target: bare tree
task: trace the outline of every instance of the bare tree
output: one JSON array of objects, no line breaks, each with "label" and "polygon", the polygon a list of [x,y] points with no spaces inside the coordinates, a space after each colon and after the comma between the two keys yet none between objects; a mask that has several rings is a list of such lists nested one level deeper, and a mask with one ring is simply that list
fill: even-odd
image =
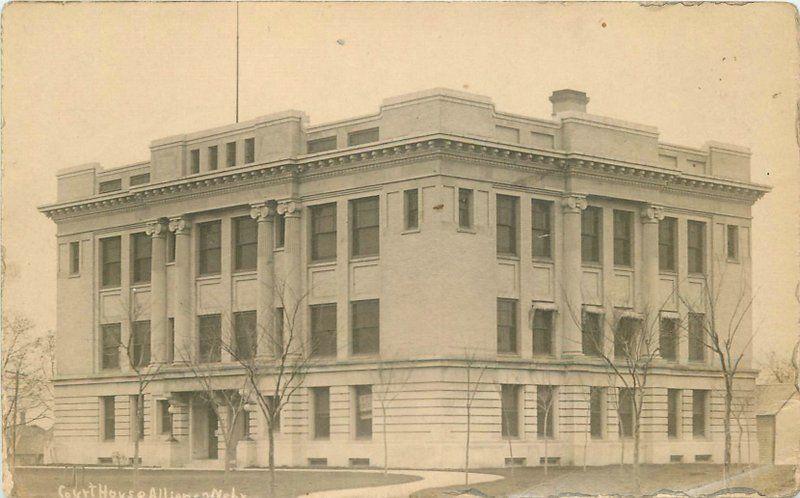
[{"label": "bare tree", "polygon": [[[755,332],[750,333],[748,337],[741,338],[750,328],[750,314],[754,299],[746,282],[743,278],[738,286],[727,284],[724,271],[714,272],[718,277],[713,285],[708,275],[703,275],[699,296],[690,297],[683,293],[678,294],[680,300],[689,312],[688,320],[681,322],[688,333],[690,348],[694,345],[701,350],[706,349],[710,351],[721,371],[725,390],[723,427],[724,433],[724,453],[723,464],[724,480],[729,476],[732,453],[732,442],[731,427],[735,382],[747,350],[753,339]],[[726,303],[729,295],[733,299]]]},{"label": "bare tree", "polygon": [[[487,367],[486,362],[482,362],[480,366],[476,366],[476,359],[474,353],[465,352],[465,366],[466,382],[465,399],[466,421],[465,465],[465,485],[469,484],[471,428],[471,416],[472,406],[482,379]],[[475,379],[473,381],[473,370],[474,370]]]},{"label": "bare tree", "polygon": [[537,386],[536,404],[539,415],[543,416],[543,420],[537,420],[537,425],[542,427],[537,427],[537,431],[544,441],[544,464],[545,476],[547,476],[549,471],[549,447],[548,442],[553,436],[553,425],[552,412],[554,408],[555,400],[555,387],[550,384],[545,386]]},{"label": "bare tree", "polygon": [[792,362],[792,358],[778,355],[775,351],[769,351],[766,355],[766,359],[760,364],[760,369],[765,381],[785,384],[794,382],[794,368]]},{"label": "bare tree", "polygon": [[382,426],[382,433],[384,456],[384,474],[388,473],[389,462],[388,453],[388,432],[387,415],[389,406],[394,402],[407,383],[411,372],[409,369],[400,369],[383,358],[379,358],[376,370],[377,382],[373,387],[374,393],[381,410]]},{"label": "bare tree", "polygon": [[243,370],[245,382],[251,399],[246,401],[255,402],[267,425],[268,447],[268,459],[271,495],[275,495],[275,432],[279,429],[281,413],[304,383],[308,371],[314,360],[313,352],[315,345],[310,340],[304,340],[301,331],[301,322],[307,294],[288,293],[285,284],[275,281],[273,291],[279,302],[279,306],[272,310],[264,310],[268,318],[261,323],[232,324],[230,339],[221,341],[221,347]]}]

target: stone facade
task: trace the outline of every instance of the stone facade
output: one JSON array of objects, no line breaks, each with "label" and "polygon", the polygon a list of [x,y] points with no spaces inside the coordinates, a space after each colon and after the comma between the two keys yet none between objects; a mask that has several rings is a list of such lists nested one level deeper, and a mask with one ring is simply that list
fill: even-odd
[{"label": "stone facade", "polygon": [[[285,303],[287,295],[303,296],[296,328],[307,339],[312,327],[310,306],[335,303],[335,356],[314,361],[304,384],[281,415],[276,454],[278,465],[300,466],[325,461],[329,466],[383,465],[383,428],[387,429],[391,466],[421,468],[461,468],[464,462],[468,370],[472,384],[481,372],[470,414],[471,467],[505,465],[512,456],[534,466],[546,455],[562,464],[608,464],[631,458],[632,444],[620,434],[616,401],[621,385],[599,357],[586,354],[580,318],[584,312],[600,314],[601,350],[613,357],[613,317],[660,317],[686,321],[689,301],[699,303],[705,282],[725,282],[718,313],[733,312],[740,293],[749,296],[751,205],[769,189],[749,182],[750,153],[742,147],[710,142],[701,149],[660,143],[656,128],[588,114],[586,94],[569,90],[554,92],[552,119],[538,119],[498,111],[487,97],[439,89],[384,100],[378,114],[310,127],[303,112],[291,111],[220,128],[153,141],[150,161],[105,171],[94,163],[59,172],[57,203],[40,208],[56,222],[59,253],[55,458],[63,462],[96,462],[115,453],[132,456],[134,374],[125,362],[109,369],[101,340],[110,324],[124,344],[138,321],[149,321],[151,362],[165,364],[146,391],[142,459],[147,465],[186,465],[226,451],[221,437],[214,439],[208,412],[193,393],[198,388],[177,351],[197,359],[200,316],[217,315],[227,338],[235,312],[255,311],[259,329],[271,330],[271,311]],[[708,352],[702,361],[690,361],[690,344],[681,328],[674,359],[654,361],[643,398],[642,457],[647,462],[722,460],[723,382]],[[374,353],[354,354],[352,302],[378,300],[379,346]],[[249,438],[241,434],[235,454],[240,466],[267,465],[266,424],[257,410],[250,413]],[[354,199],[375,198],[377,240],[365,256],[355,249]],[[315,207],[335,205],[332,257],[314,261]],[[239,219],[256,220],[256,267],[236,270],[235,227]],[[736,346],[746,351],[736,396],[752,397],[755,373],[750,367],[750,315],[746,313]],[[371,438],[356,438],[357,397],[354,386],[372,385]],[[314,438],[313,388],[329,387],[329,437]],[[374,394],[382,388],[379,364],[404,374],[384,417]],[[540,385],[555,386],[552,435],[545,445],[537,392]],[[215,375],[220,385],[235,385],[240,369],[223,350]],[[536,313],[550,320],[549,352],[533,353]],[[219,221],[219,245],[201,257],[200,239],[206,223]],[[755,442],[753,413],[742,414],[744,436]],[[104,432],[111,417],[104,410],[114,396],[113,438]],[[149,237],[149,263],[141,251],[136,233]],[[664,241],[659,236],[666,218],[674,229]],[[590,410],[591,388],[597,388],[599,408]],[[668,436],[669,413],[678,421],[674,436]],[[513,414],[513,431],[503,424],[501,413]],[[515,393],[504,404],[502,384]],[[172,431],[164,431],[164,413],[169,413]],[[597,434],[590,434],[592,417],[597,417]],[[586,211],[595,213],[593,232]]]}]

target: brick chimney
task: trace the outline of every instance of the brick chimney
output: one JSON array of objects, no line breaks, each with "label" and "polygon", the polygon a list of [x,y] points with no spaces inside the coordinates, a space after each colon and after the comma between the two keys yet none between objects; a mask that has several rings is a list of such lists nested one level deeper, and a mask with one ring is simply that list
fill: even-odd
[{"label": "brick chimney", "polygon": [[586,113],[589,99],[585,92],[569,89],[561,89],[553,92],[549,99],[552,104],[552,116],[556,116],[560,113],[566,111],[574,111]]}]

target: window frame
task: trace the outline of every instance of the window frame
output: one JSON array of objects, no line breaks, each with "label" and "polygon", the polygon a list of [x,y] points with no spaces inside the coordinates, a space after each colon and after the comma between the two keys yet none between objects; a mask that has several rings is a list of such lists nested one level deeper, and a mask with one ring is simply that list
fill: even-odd
[{"label": "window frame", "polygon": [[[217,363],[221,362],[221,354],[222,350],[221,345],[222,337],[221,314],[206,314],[197,316],[198,363]],[[204,337],[204,333],[210,330],[215,330],[215,335],[213,338],[213,343],[207,345],[212,340]],[[216,326],[211,329],[207,327],[214,324],[215,320]],[[207,351],[203,349],[207,347]]]},{"label": "window frame", "polygon": [[[233,319],[233,328],[234,352],[236,359],[243,360],[251,360],[256,357],[258,353],[257,314],[256,310],[245,310],[232,313]],[[243,352],[243,345],[247,346],[247,351]]]},{"label": "window frame", "polygon": [[[232,219],[233,237],[233,271],[237,272],[256,271],[258,262],[258,228],[256,220],[249,216],[241,216]],[[242,234],[248,227],[252,234],[252,240],[242,240]],[[246,253],[247,249],[252,252]],[[252,257],[252,261],[248,260]]]},{"label": "window frame", "polygon": [[[198,224],[197,253],[197,268],[198,276],[212,276],[221,274],[222,238],[222,224],[221,220],[211,220]],[[209,238],[211,231],[216,226],[216,238]]]},{"label": "window frame", "polygon": [[[350,320],[351,332],[350,339],[352,355],[376,355],[380,354],[380,303],[379,299],[367,299],[365,300],[357,300],[351,301],[350,312],[351,313]],[[373,315],[375,320],[375,324],[371,324],[358,323],[364,319],[359,317],[358,310],[363,307],[362,313],[366,312],[368,316]],[[370,339],[364,335],[373,333],[375,337]],[[357,347],[358,342],[366,342],[365,346]],[[365,347],[374,341],[374,345],[372,349]],[[368,309],[374,306],[374,310]],[[368,312],[373,310],[373,314]]]},{"label": "window frame", "polygon": [[244,139],[244,164],[251,164],[255,162],[255,137],[249,137]]},{"label": "window frame", "polygon": [[[555,313],[553,310],[538,308],[534,308],[532,320],[532,354],[536,356],[554,356],[553,340],[555,319],[554,318]],[[537,337],[541,337],[542,335],[547,336],[545,340],[540,339],[537,341]],[[536,319],[540,317],[546,322],[540,322]],[[545,347],[537,347],[537,343],[540,346],[547,346]]]},{"label": "window frame", "polygon": [[[101,339],[100,350],[100,370],[107,371],[119,370],[121,367],[120,357],[121,339],[121,323],[118,322],[114,323],[105,323],[100,325],[100,335]],[[108,334],[114,334],[116,337],[114,341],[117,345],[112,345],[108,339]],[[106,358],[114,358],[113,363],[107,363]],[[112,355],[112,349],[116,354]]]},{"label": "window frame", "polygon": [[[689,275],[700,275],[705,274],[706,266],[706,243],[707,235],[706,233],[707,227],[705,222],[696,220],[687,220],[687,270]],[[693,236],[699,237],[699,239],[693,241]]]},{"label": "window frame", "polygon": [[474,227],[474,190],[472,189],[459,187],[457,195],[458,209],[458,225],[460,230],[472,230]]},{"label": "window frame", "polygon": [[[517,257],[519,253],[519,197],[515,196],[497,193],[495,198],[496,208],[496,247],[498,256],[507,256]],[[500,220],[506,217],[505,214],[508,214],[509,221],[507,222]],[[503,240],[507,237],[508,240]]]},{"label": "window frame", "polygon": [[520,422],[520,398],[521,386],[516,384],[501,384],[500,394],[501,408],[501,437],[505,439],[518,439],[521,437]]},{"label": "window frame", "polygon": [[[556,439],[556,433],[557,399],[558,393],[557,386],[553,385],[536,385],[536,411],[537,426],[536,433],[538,439]],[[548,392],[547,401],[542,402],[542,392]]]},{"label": "window frame", "polygon": [[[350,254],[351,258],[361,258],[378,257],[380,254],[380,196],[370,196],[349,200],[349,208],[351,220],[350,227]],[[372,209],[366,209],[362,210],[362,206],[367,206],[374,203],[374,222],[368,219],[373,215]],[[366,217],[366,222],[362,219]],[[374,247],[370,246],[374,243]]]},{"label": "window frame", "polygon": [[598,206],[587,206],[581,213],[581,260],[582,264],[592,264],[597,265],[602,264],[603,254],[603,208]]},{"label": "window frame", "polygon": [[419,230],[420,215],[419,202],[419,189],[414,188],[412,189],[405,189],[403,194],[404,204],[404,231],[414,231]]},{"label": "window frame", "polygon": [[[553,234],[553,201],[533,198],[531,204],[532,257],[536,259],[553,260],[552,252],[554,239]],[[537,219],[543,222],[537,224]],[[537,240],[542,242],[537,245]]]},{"label": "window frame", "polygon": [[629,268],[633,266],[634,238],[634,234],[633,213],[630,211],[614,209],[613,212],[612,228],[613,232],[613,266]]},{"label": "window frame", "polygon": [[[352,390],[354,402],[353,410],[354,416],[354,438],[357,440],[371,440],[373,436],[374,411],[373,406],[373,394],[371,385],[355,385]],[[369,406],[367,411],[362,405],[362,400],[369,396]],[[369,418],[362,418],[362,413],[369,413]]]},{"label": "window frame", "polygon": [[189,174],[192,175],[200,173],[200,149],[191,149],[189,156]]},{"label": "window frame", "polygon": [[[518,335],[519,313],[519,305],[517,299],[501,298],[497,298],[497,354],[510,354],[515,355],[519,353]],[[502,310],[502,306],[511,306],[511,319],[509,324],[502,323],[501,316],[509,310]],[[508,335],[508,339],[511,349],[507,350],[502,349],[504,332],[503,328],[507,328]]]},{"label": "window frame", "polygon": [[740,262],[740,242],[739,225],[725,224],[726,242],[726,261],[736,263]]},{"label": "window frame", "polygon": [[674,217],[665,217],[659,221],[659,272],[677,272],[678,262],[677,251],[678,245],[677,241],[678,227],[678,220]]},{"label": "window frame", "polygon": [[[101,285],[103,289],[117,288],[121,287],[122,236],[118,235],[100,239],[101,267],[100,275]],[[116,242],[116,249],[109,252],[108,245]],[[115,255],[115,259],[110,261],[107,257],[108,253]],[[109,278],[109,269],[113,270],[110,276],[115,278]]]},{"label": "window frame", "polygon": [[[310,215],[311,244],[310,257],[312,262],[318,262],[335,261],[337,258],[337,204],[333,202],[331,203],[319,204],[310,207]],[[331,228],[324,230],[319,230],[319,225],[325,210],[331,210],[331,214],[324,214],[324,218],[330,218]],[[325,252],[321,255],[320,246],[320,241],[325,241],[331,245],[332,253]],[[320,238],[324,236],[324,240]]]},{"label": "window frame", "polygon": [[150,283],[152,271],[152,237],[143,232],[130,234],[131,269],[131,284],[145,284]]},{"label": "window frame", "polygon": [[69,268],[68,268],[70,276],[75,276],[80,274],[81,252],[81,241],[71,241],[69,244]]},{"label": "window frame", "polygon": [[237,165],[237,141],[227,142],[225,147],[226,157],[226,164],[225,162],[227,168],[234,167]]},{"label": "window frame", "polygon": [[[312,357],[327,358],[335,358],[337,355],[337,338],[338,332],[337,307],[337,303],[323,303],[309,306],[310,322],[310,330],[311,350],[310,354]],[[319,329],[318,326],[323,318],[332,318],[332,323],[324,329]],[[322,351],[317,347],[321,343],[333,349]],[[320,342],[320,338],[325,340]],[[319,334],[323,334],[322,338]]]},{"label": "window frame", "polygon": [[[605,349],[604,334],[604,315],[601,313],[585,310],[582,311],[581,334],[581,351],[583,355],[594,357],[602,357]],[[596,331],[589,330],[590,321],[596,321]],[[591,332],[595,332],[597,336],[593,341],[586,341],[587,337],[591,337]]]},{"label": "window frame", "polygon": [[[312,437],[316,440],[330,440],[330,387],[324,386],[318,387],[312,387],[313,416],[312,425],[313,430]],[[325,410],[320,410],[323,406],[323,397]]]}]

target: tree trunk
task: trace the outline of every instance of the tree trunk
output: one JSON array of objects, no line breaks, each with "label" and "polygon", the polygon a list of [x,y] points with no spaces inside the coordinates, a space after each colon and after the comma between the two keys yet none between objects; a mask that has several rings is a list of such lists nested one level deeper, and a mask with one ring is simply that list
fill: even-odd
[{"label": "tree trunk", "polygon": [[[466,436],[465,459],[465,485],[469,485],[469,458],[470,442],[470,438],[471,430],[470,432],[471,418],[471,410],[469,404],[467,407],[467,419]],[[469,397],[469,391],[468,394]]]},{"label": "tree trunk", "polygon": [[549,415],[549,410],[545,411],[544,434],[544,466],[545,476],[549,475],[548,474],[548,463],[549,459],[548,448],[548,436],[547,431]]},{"label": "tree trunk", "polygon": [[275,480],[275,450],[274,431],[273,424],[271,421],[268,425],[268,461],[270,476],[270,496],[275,496],[276,483]]},{"label": "tree trunk", "polygon": [[634,467],[635,489],[637,494],[640,494],[641,487],[640,464],[639,466],[640,452],[640,423],[638,411],[637,413],[636,411],[634,419],[634,437],[633,460]]},{"label": "tree trunk", "polygon": [[143,411],[143,398],[141,386],[137,397],[135,415],[136,418],[135,423],[136,430],[134,436],[133,476],[133,484],[135,489],[138,485],[139,469],[140,440],[143,433],[143,427],[140,426],[140,421],[144,418],[142,417]]},{"label": "tree trunk", "polygon": [[732,399],[732,382],[726,379],[725,408],[725,414],[723,422],[724,428],[724,455],[723,476],[723,480],[727,483],[730,474],[731,456],[731,448],[732,444],[731,437],[731,425]]},{"label": "tree trunk", "polygon": [[388,446],[387,423],[385,403],[386,402],[382,402],[381,405],[382,410],[383,426],[383,436],[384,458],[384,475],[388,474]]}]

